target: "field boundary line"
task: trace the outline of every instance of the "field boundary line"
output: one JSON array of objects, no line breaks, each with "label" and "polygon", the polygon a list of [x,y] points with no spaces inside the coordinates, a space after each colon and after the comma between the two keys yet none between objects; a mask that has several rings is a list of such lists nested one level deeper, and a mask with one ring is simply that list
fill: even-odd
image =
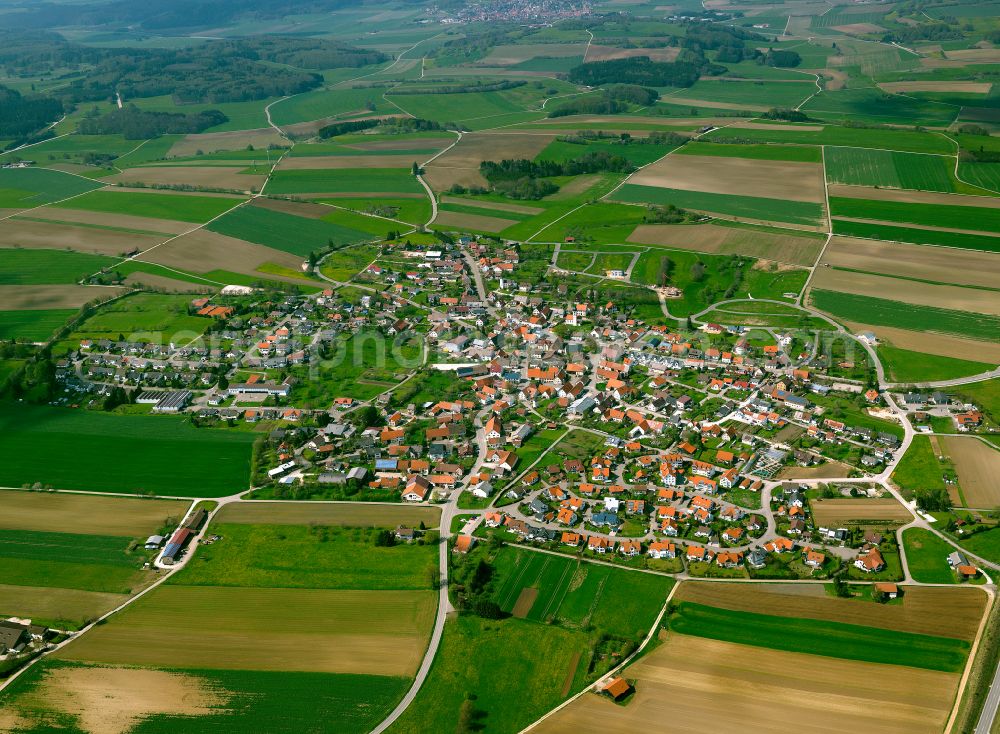
[{"label": "field boundary line", "polygon": [[[653,639],[660,628],[663,619],[674,595],[684,581],[678,581],[670,590],[652,626],[641,644],[624,660],[601,677],[598,682],[614,675],[629,665],[637,658]],[[592,690],[597,682],[586,686],[576,694],[545,714],[541,717],[521,730],[518,734],[525,734],[533,729],[539,724],[560,711],[564,708]]]},{"label": "field boundary line", "polygon": [[[43,204],[0,217],[0,221],[2,221],[39,209],[49,206],[53,206],[79,197],[96,191],[99,191],[113,187],[108,184],[104,184],[99,187],[94,189],[67,197],[66,198]],[[56,170],[47,168],[43,170]],[[67,172],[58,171],[62,174]]]},{"label": "field boundary line", "polygon": [[[944,730],[945,734],[951,734],[960,710],[978,650],[996,599],[994,590],[986,586],[979,587],[987,596],[987,602],[984,606],[984,610],[976,636],[968,653],[967,660],[957,688],[955,698],[950,715]],[[987,671],[986,676],[994,671]]]}]

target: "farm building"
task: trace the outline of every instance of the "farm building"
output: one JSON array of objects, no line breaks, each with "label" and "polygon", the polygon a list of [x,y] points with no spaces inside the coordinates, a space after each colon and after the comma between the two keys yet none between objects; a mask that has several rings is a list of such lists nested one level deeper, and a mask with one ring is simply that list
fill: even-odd
[{"label": "farm building", "polygon": [[181,552],[192,533],[191,528],[183,527],[175,531],[167,543],[161,558],[161,562],[165,565],[173,565]]}]

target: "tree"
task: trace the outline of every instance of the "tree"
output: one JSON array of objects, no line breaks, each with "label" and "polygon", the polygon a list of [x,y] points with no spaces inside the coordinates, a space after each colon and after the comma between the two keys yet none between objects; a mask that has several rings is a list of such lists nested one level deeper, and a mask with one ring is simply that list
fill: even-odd
[{"label": "tree", "polygon": [[705,276],[705,264],[699,260],[692,264],[690,271],[690,275],[693,282],[701,282]]},{"label": "tree", "polygon": [[394,534],[391,530],[385,529],[380,529],[376,535],[375,540],[375,547],[393,547],[396,543],[396,539]]},{"label": "tree", "polygon": [[852,594],[850,589],[843,579],[841,575],[837,575],[832,578],[833,589],[837,597],[850,598]]}]

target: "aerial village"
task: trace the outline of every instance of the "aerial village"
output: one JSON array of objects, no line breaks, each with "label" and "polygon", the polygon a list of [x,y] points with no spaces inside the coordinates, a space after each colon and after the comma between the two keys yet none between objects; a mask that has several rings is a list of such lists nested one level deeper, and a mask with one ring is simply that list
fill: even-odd
[{"label": "aerial village", "polygon": [[[766,577],[827,578],[846,565],[854,578],[893,577],[889,558],[899,559],[895,536],[818,521],[810,512],[810,498],[880,498],[888,491],[876,478],[892,460],[905,432],[895,415],[906,412],[918,428],[932,420],[950,420],[962,433],[987,429],[978,408],[942,392],[887,394],[836,345],[824,344],[819,334],[691,321],[681,330],[646,325],[626,303],[575,300],[563,285],[519,278],[520,258],[517,243],[464,237],[432,247],[386,243],[381,257],[354,280],[307,296],[256,292],[192,299],[189,314],[212,322],[197,339],[142,335],[114,340],[82,340],[56,367],[66,405],[116,396],[157,413],[186,413],[200,426],[269,424],[254,455],[253,497],[291,499],[328,498],[450,504],[475,516],[455,547],[461,553],[489,537],[700,576],[736,571]],[[958,554],[948,560],[960,577],[976,577],[976,567]],[[664,288],[663,304],[680,293]]]}]

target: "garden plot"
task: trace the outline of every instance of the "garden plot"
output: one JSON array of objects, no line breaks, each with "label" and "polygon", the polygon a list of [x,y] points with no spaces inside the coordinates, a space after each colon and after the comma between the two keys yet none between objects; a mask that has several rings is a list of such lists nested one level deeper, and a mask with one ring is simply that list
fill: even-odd
[{"label": "garden plot", "polygon": [[824,189],[822,165],[798,162],[757,160],[711,156],[668,156],[638,171],[629,180],[629,184],[733,195],[746,195],[749,191],[756,197],[773,198],[791,201],[818,203],[824,201]]}]

